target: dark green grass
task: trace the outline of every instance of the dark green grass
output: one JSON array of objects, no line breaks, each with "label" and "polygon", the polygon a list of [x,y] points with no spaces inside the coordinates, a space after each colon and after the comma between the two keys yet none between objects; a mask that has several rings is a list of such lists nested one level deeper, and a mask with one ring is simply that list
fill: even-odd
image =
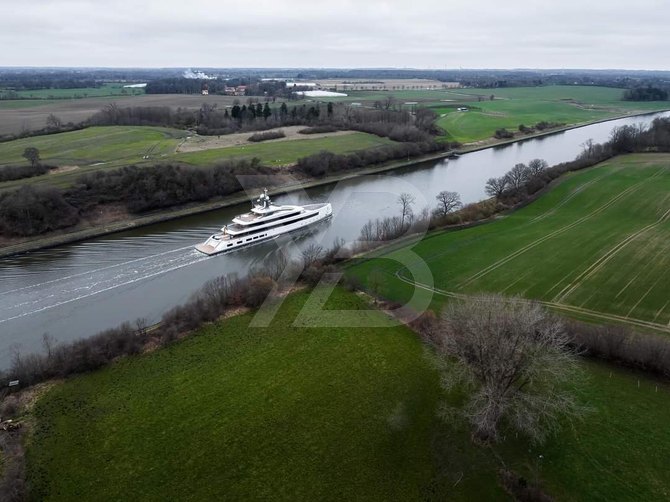
[{"label": "dark green grass", "polygon": [[[644,228],[657,222],[663,213],[670,209],[670,157],[666,155],[647,154],[623,156],[591,169],[566,176],[559,185],[535,202],[499,221],[463,231],[435,233],[412,247],[384,254],[383,259],[369,260],[351,268],[349,272],[367,281],[376,268],[384,275],[382,294],[405,302],[414,289],[394,276],[401,268],[397,259],[411,260],[408,253],[414,253],[428,264],[437,288],[460,293],[497,292],[560,303],[620,316],[625,316],[666,325],[670,320],[670,220],[657,224],[637,236],[606,259],[607,253]],[[444,301],[444,296],[435,296],[434,301],[437,306]],[[490,267],[489,273],[477,275]],[[584,215],[589,217],[576,224]]]},{"label": "dark green grass", "polygon": [[[431,445],[436,427],[435,409],[439,394],[437,375],[424,357],[421,343],[406,328],[297,328],[290,326],[307,295],[291,295],[270,329],[249,328],[250,315],[243,315],[201,330],[198,335],[152,354],[123,361],[106,370],[75,379],[51,391],[36,407],[38,426],[29,451],[29,477],[35,500],[115,500],[131,498],[146,500],[215,500],[282,499],[286,500],[417,499],[430,487],[437,470]],[[499,494],[491,478],[492,471],[475,472],[468,468],[468,478],[452,493],[463,498],[464,488],[484,496]],[[337,291],[328,308],[357,310],[367,308],[355,295]],[[480,467],[487,465],[482,452],[466,451],[461,459],[470,459]],[[382,315],[371,311],[368,315],[384,324]],[[462,435],[460,446],[467,445],[467,435]],[[436,489],[444,490],[444,483],[436,483]]]},{"label": "dark green grass", "polygon": [[[442,396],[435,373],[419,340],[404,327],[350,328],[306,328],[292,325],[307,297],[307,292],[290,295],[269,329],[249,327],[250,313],[201,329],[197,335],[150,354],[126,359],[107,369],[73,379],[52,389],[35,407],[36,428],[28,449],[28,476],[33,500],[122,500],[247,500],[252,499],[295,500],[505,500],[494,475],[501,462],[487,449],[471,444],[467,427],[458,420],[446,424],[435,417]],[[665,454],[670,446],[670,436],[661,425],[670,412],[670,390],[665,386],[599,364],[587,363],[576,387],[580,403],[591,410],[572,428],[566,427],[539,450],[510,435],[495,450],[507,465],[530,480],[540,480],[548,492],[562,500],[591,500],[662,499],[670,487]],[[337,289],[325,307],[350,311],[338,315],[343,321],[369,307],[354,295]],[[386,326],[382,313],[371,311],[363,315]],[[321,314],[311,311],[304,317],[320,320]]]}]

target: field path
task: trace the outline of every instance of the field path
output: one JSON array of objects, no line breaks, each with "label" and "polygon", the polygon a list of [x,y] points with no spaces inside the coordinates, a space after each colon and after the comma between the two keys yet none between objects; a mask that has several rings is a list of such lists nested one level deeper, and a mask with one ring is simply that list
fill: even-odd
[{"label": "field path", "polygon": [[[660,331],[666,333],[670,333],[670,322],[668,325],[620,315],[606,313],[551,301],[546,301],[520,298],[516,301],[521,301],[538,303],[551,309],[590,317],[611,322],[618,323]],[[403,268],[396,270],[395,277],[404,282],[413,286],[445,297],[462,300],[467,299],[470,295],[444,290],[411,280],[403,276],[401,272]]]}]

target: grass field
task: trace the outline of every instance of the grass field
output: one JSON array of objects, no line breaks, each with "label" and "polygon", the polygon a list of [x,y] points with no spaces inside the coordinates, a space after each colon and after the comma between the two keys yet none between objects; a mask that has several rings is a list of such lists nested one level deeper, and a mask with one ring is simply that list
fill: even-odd
[{"label": "grass field", "polygon": [[[605,315],[599,321],[638,322],[641,326],[670,331],[670,156],[660,153],[622,156],[585,171],[566,175],[558,186],[532,204],[496,222],[461,231],[434,233],[411,248],[430,267],[436,287],[444,292],[463,293],[491,291],[541,300],[571,315],[589,317],[594,312]],[[410,252],[406,247],[353,267],[350,272],[366,281],[375,269],[385,274],[381,293],[399,301],[407,299],[415,287],[400,280],[412,281],[395,260]],[[442,293],[433,299],[437,305],[445,301],[447,293]]]},{"label": "grass field", "polygon": [[[419,340],[404,327],[356,328],[303,328],[292,325],[307,296],[306,292],[290,295],[269,329],[249,327],[250,313],[201,329],[196,336],[150,354],[126,359],[107,369],[73,379],[52,389],[35,407],[36,431],[28,446],[28,474],[34,500],[117,500],[130,498],[146,500],[263,500],[507,500],[494,477],[499,464],[489,450],[473,445],[462,422],[445,424],[435,417],[441,396],[436,375]],[[567,428],[540,449],[530,448],[524,441],[510,439],[495,449],[508,465],[531,480],[540,479],[548,492],[562,500],[649,500],[666,498],[670,485],[670,476],[663,453],[670,448],[670,436],[659,426],[670,413],[670,388],[594,363],[583,363],[584,378],[578,389],[579,400],[591,410],[574,429]],[[359,311],[368,307],[354,295],[337,289],[325,308]],[[383,314],[371,311],[364,315],[382,322]]]},{"label": "grass field", "polygon": [[26,147],[35,147],[39,150],[42,161],[47,164],[58,165],[73,165],[84,166],[101,162],[110,163],[120,162],[129,163],[141,161],[146,154],[156,157],[173,153],[180,140],[189,134],[185,131],[167,128],[131,126],[111,126],[107,127],[94,127],[70,132],[26,138],[8,142],[0,143],[0,168],[4,165],[22,165],[28,163],[22,155]]},{"label": "grass field", "polygon": [[[630,102],[621,100],[623,89],[571,86],[548,86],[544,87],[498,89],[461,89],[443,92],[457,100],[463,99],[463,104],[472,108],[467,112],[459,112],[455,110],[458,102],[445,106],[434,105],[434,109],[441,117],[436,123],[448,132],[448,137],[463,143],[485,139],[491,137],[497,129],[502,128],[517,132],[520,124],[531,126],[541,121],[569,124],[575,124],[617,116],[624,114],[666,109],[670,108],[670,102]],[[468,103],[467,99],[477,99],[482,96],[482,101]],[[490,100],[490,95],[494,95],[496,99]]]},{"label": "grass field", "polygon": [[[143,88],[124,88],[125,84],[121,83],[108,82],[99,87],[85,88],[59,89],[46,89],[22,91],[17,91],[18,96],[23,99],[37,100],[48,99],[77,99],[91,97],[122,96],[139,95],[145,92]],[[2,89],[0,89],[0,94],[2,93]]]},{"label": "grass field", "polygon": [[80,99],[28,99],[8,101],[0,100],[0,108],[2,115],[0,122],[0,135],[19,133],[23,130],[37,130],[45,127],[48,116],[53,113],[65,123],[71,122],[78,123],[86,120],[112,102],[120,107],[141,106],[167,106],[175,109],[180,107],[193,110],[197,110],[205,103],[221,108],[232,105],[240,97],[215,95],[203,96],[199,94],[142,94],[136,95],[111,95],[84,98]]},{"label": "grass field", "polygon": [[268,165],[285,165],[295,163],[299,158],[326,150],[339,154],[391,144],[392,140],[365,133],[356,132],[351,134],[331,137],[286,141],[273,142],[251,143],[245,146],[205,150],[198,152],[181,153],[174,156],[175,160],[196,165],[207,165],[223,159],[236,158],[250,158],[257,157],[261,159]]},{"label": "grass field", "polygon": [[[126,360],[109,369],[78,378],[52,391],[37,407],[38,428],[29,452],[29,476],[35,500],[70,500],[75,494],[80,499],[117,500],[131,498],[146,500],[217,500],[282,499],[287,500],[418,499],[436,473],[431,447],[436,420],[434,413],[439,394],[436,374],[424,358],[421,344],[406,328],[326,329],[292,327],[291,323],[305,300],[306,294],[291,295],[270,329],[249,328],[250,315],[240,316],[201,330],[197,336],[149,355]],[[499,494],[489,478],[491,472],[470,472],[471,480],[462,484],[483,496]],[[366,307],[356,296],[339,291],[329,304],[329,308],[358,310]],[[485,462],[483,453],[470,451],[477,466]],[[371,311],[368,315],[383,321],[382,314]]]},{"label": "grass field", "polygon": [[111,126],[107,127],[94,127],[72,132],[34,137],[0,143],[0,169],[5,165],[24,165],[28,163],[22,156],[25,148],[31,146],[39,149],[42,162],[46,164],[66,167],[61,172],[33,178],[0,183],[0,190],[14,188],[27,183],[67,187],[82,173],[123,165],[155,163],[176,161],[199,166],[211,165],[217,162],[234,158],[259,158],[267,165],[285,165],[295,163],[298,158],[326,150],[336,153],[344,153],[391,144],[391,140],[370,134],[358,132],[340,136],[301,139],[297,140],[259,143],[185,153],[176,153],[177,146],[190,133],[175,129],[150,127]]}]

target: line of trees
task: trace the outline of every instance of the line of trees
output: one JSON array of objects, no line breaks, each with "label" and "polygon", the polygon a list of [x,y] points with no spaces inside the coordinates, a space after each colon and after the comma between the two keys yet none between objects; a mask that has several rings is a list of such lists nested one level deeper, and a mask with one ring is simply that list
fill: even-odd
[{"label": "line of trees", "polygon": [[668,90],[663,88],[648,86],[646,87],[636,87],[625,91],[623,95],[623,100],[628,101],[668,101]]},{"label": "line of trees", "polygon": [[252,186],[269,184],[272,170],[261,165],[258,159],[229,161],[209,168],[200,168],[170,164],[145,167],[130,166],[84,174],[77,179],[74,187],[64,191],[51,187],[40,187],[26,185],[18,189],[0,194],[0,235],[27,237],[74,226],[84,217],[95,212],[100,205],[122,203],[130,213],[140,213],[190,202],[199,202],[234,193],[242,189],[237,175],[252,175]]},{"label": "line of trees", "polygon": [[236,103],[231,107],[222,109],[217,106],[206,103],[197,110],[181,108],[173,109],[169,107],[120,107],[112,102],[95,114],[87,121],[91,125],[147,125],[183,128],[195,128],[200,135],[223,135],[238,132],[262,130],[295,125],[303,125],[316,128],[327,127],[336,130],[346,129],[367,132],[399,141],[412,142],[426,141],[433,135],[441,132],[435,125],[435,113],[428,109],[418,109],[414,116],[402,109],[379,109],[353,108],[345,104],[321,103],[302,104],[289,106],[284,102],[277,106],[271,106],[267,103],[254,102],[250,99],[247,104]]},{"label": "line of trees", "polygon": [[654,119],[649,127],[638,125],[627,125],[615,128],[611,132],[609,140],[601,145],[589,140],[584,143],[582,151],[575,160],[558,164],[549,168],[543,159],[535,159],[527,165],[521,163],[516,165],[504,176],[487,180],[485,190],[487,195],[509,206],[527,200],[555,179],[567,172],[587,168],[620,154],[640,152],[670,152],[670,118],[661,117]]},{"label": "line of trees", "polygon": [[208,168],[202,168],[169,164],[144,167],[130,166],[112,170],[102,170],[82,175],[78,178],[75,186],[66,192],[65,196],[75,207],[84,208],[105,203],[122,202],[130,212],[139,213],[186,203],[209,200],[213,197],[231,194],[243,190],[237,175],[254,176],[253,180],[259,186],[271,182],[269,175],[273,173],[271,169],[260,165],[259,159],[230,161]]},{"label": "line of trees", "polygon": [[363,150],[346,154],[335,154],[331,152],[325,151],[298,159],[297,168],[306,174],[313,177],[322,177],[330,174],[394,160],[408,158],[446,150],[447,144],[436,141],[425,141],[416,143],[402,143],[380,146],[376,148]]}]

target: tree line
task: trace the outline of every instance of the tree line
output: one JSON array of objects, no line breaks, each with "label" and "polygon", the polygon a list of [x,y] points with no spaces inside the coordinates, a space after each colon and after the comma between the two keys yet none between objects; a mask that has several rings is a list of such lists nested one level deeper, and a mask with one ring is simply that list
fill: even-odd
[{"label": "tree line", "polygon": [[527,199],[564,173],[589,167],[620,154],[655,151],[666,152],[670,151],[670,118],[659,117],[654,120],[649,127],[630,125],[613,128],[608,141],[602,144],[597,144],[590,140],[585,143],[582,151],[575,160],[549,167],[543,159],[535,159],[527,165],[522,163],[517,164],[503,176],[487,180],[485,190],[487,195],[506,204],[514,204]]},{"label": "tree line", "polygon": [[436,152],[444,151],[447,147],[445,143],[434,141],[424,141],[424,142],[392,144],[345,154],[335,154],[328,151],[324,151],[298,159],[297,168],[306,174],[313,177],[321,177],[335,173],[386,162],[392,160],[405,159]]},{"label": "tree line", "polygon": [[668,101],[668,90],[663,88],[648,86],[645,87],[636,87],[626,90],[623,95],[623,100],[630,101]]},{"label": "tree line", "polygon": [[354,108],[344,104],[322,103],[301,104],[289,106],[284,101],[278,106],[272,106],[268,103],[255,102],[251,99],[245,104],[235,103],[232,107],[221,109],[216,105],[205,103],[198,110],[164,107],[120,107],[114,103],[107,105],[88,120],[89,125],[123,125],[160,126],[180,128],[193,128],[201,135],[223,135],[239,132],[263,130],[281,127],[300,125],[311,127],[330,127],[336,130],[341,129],[357,130],[391,138],[398,141],[409,141],[414,142],[427,140],[431,136],[441,132],[435,125],[435,113],[428,109],[419,109],[413,117],[408,111],[397,109],[374,109]]},{"label": "tree line", "polygon": [[129,212],[138,214],[157,209],[193,202],[202,202],[217,196],[223,196],[240,191],[242,187],[237,175],[255,175],[253,183],[267,184],[272,170],[261,165],[257,159],[225,162],[209,168],[201,168],[170,164],[145,167],[130,166],[84,174],[78,178],[72,188],[63,190],[26,185],[18,189],[0,194],[0,234],[20,237],[31,236],[74,226],[101,205],[117,203],[123,204]]}]

